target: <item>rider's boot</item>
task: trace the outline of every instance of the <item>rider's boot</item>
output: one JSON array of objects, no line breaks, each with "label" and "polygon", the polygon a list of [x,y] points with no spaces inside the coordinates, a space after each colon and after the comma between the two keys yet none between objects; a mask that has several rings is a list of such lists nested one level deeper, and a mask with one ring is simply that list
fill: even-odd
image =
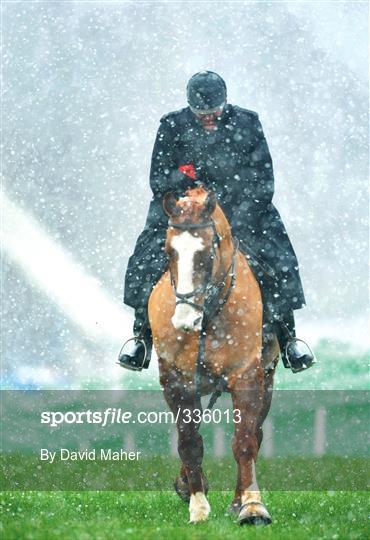
[{"label": "rider's boot", "polygon": [[135,371],[140,371],[149,367],[151,357],[152,345],[152,336],[150,327],[146,312],[143,308],[135,311],[135,320],[133,329],[134,337],[125,342],[119,354],[118,363],[124,368]]},{"label": "rider's boot", "polygon": [[279,316],[279,319],[274,322],[274,326],[280,348],[281,356],[285,368],[290,368],[294,374],[295,373],[305,370],[312,366],[316,361],[314,354],[306,342],[300,339],[296,338],[294,318],[293,310],[291,310]]}]

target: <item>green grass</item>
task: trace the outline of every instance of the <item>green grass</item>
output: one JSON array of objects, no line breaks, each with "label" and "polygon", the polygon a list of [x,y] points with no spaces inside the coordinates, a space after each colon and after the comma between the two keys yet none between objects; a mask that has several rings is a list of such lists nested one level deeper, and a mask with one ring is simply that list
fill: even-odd
[{"label": "green grass", "polygon": [[[67,491],[46,492],[40,491],[11,491],[0,493],[0,536],[6,540],[52,540],[56,539],[71,540],[121,540],[214,540],[262,539],[273,540],[367,540],[370,536],[368,525],[368,493],[364,491],[269,491],[264,494],[263,499],[273,519],[272,526],[260,528],[239,527],[234,518],[225,513],[232,496],[231,492],[211,491],[208,498],[212,509],[209,521],[204,524],[188,525],[188,507],[173,492],[161,491]],[[330,489],[348,489],[354,484],[360,489],[366,485],[366,461],[360,458],[334,458],[327,456],[323,460],[307,459],[258,460],[258,477],[261,485],[270,489],[300,487],[303,479],[304,489]],[[367,355],[356,355],[343,345],[323,341],[314,349],[319,361],[317,366],[296,376],[279,365],[276,383],[276,389],[366,389],[368,384]],[[165,467],[141,464],[139,470],[130,469],[133,485],[137,487],[150,480],[153,471],[161,470],[161,485],[168,486],[178,469],[178,461],[167,457]],[[221,481],[221,475],[230,474],[230,487],[234,479],[236,465],[225,459],[207,463],[206,472],[214,490]],[[35,464],[25,462],[19,463],[16,459],[7,470],[17,474],[31,486],[45,478]],[[123,373],[122,388],[141,388],[153,390],[159,388],[157,375],[131,374]],[[72,468],[68,473],[53,469],[54,482],[61,478],[64,486],[69,483],[76,485]],[[115,489],[120,489],[120,471],[112,467],[112,482],[116,479]],[[107,388],[107,383],[96,382],[88,388]],[[77,483],[81,478],[81,468],[77,467]],[[14,481],[9,475],[7,482]]]},{"label": "green grass", "polygon": [[297,540],[314,539],[349,540],[369,538],[370,531],[366,528],[368,495],[364,492],[269,492],[264,494],[264,500],[273,518],[272,526],[255,528],[239,526],[225,511],[231,499],[231,493],[211,492],[209,498],[212,510],[209,521],[203,524],[189,525],[187,505],[181,502],[174,493],[160,492],[3,492],[1,496],[2,518],[0,533],[4,539],[77,539],[81,540],[98,539],[141,539],[175,540],[220,539],[252,539]]},{"label": "green grass", "polygon": [[[2,488],[9,491],[20,489],[34,491],[62,491],[94,490],[107,491],[159,491],[172,489],[172,482],[179,472],[179,459],[168,456],[163,457],[159,456],[127,463],[110,461],[76,462],[60,462],[52,464],[40,462],[38,456],[3,454],[0,468],[3,478]],[[291,457],[281,458],[259,458],[257,464],[257,474],[260,488],[268,491],[333,490],[337,491],[346,490],[359,491],[368,489],[369,485],[368,473],[369,467],[369,459],[362,457],[351,457],[325,456],[321,458]],[[205,472],[214,491],[222,491],[232,488],[236,474],[236,465],[233,457],[211,458],[206,456],[203,463]]]}]

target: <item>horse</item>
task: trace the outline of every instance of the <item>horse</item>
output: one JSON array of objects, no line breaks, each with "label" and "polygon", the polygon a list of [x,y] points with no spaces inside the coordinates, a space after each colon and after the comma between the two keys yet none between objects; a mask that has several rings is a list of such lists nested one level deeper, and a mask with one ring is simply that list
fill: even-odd
[{"label": "horse", "polygon": [[148,305],[148,314],[159,365],[160,381],[166,402],[176,418],[178,437],[178,451],[182,464],[175,485],[176,492],[189,505],[190,523],[206,521],[211,510],[207,499],[208,483],[202,469],[203,443],[199,430],[199,417],[202,413],[200,398],[213,392],[214,400],[223,390],[231,394],[234,413],[234,433],[232,448],[237,465],[237,479],[234,497],[229,508],[236,515],[240,524],[270,524],[272,519],[262,501],[256,478],[255,464],[262,439],[262,425],[270,408],[274,373],[279,356],[279,347],[275,336],[262,346],[263,309],[260,288],[244,254],[239,249],[233,238],[230,225],[218,202],[214,192],[208,192],[202,187],[194,187],[178,199],[171,193],[165,193],[162,206],[169,218],[165,244],[169,265],[152,290]]}]

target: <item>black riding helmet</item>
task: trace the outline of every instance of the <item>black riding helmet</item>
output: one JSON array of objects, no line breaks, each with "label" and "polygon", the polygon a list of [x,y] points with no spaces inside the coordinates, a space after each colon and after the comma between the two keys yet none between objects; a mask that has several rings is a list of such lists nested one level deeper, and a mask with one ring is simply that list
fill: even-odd
[{"label": "black riding helmet", "polygon": [[187,98],[190,108],[201,113],[210,113],[217,109],[225,103],[227,98],[227,91],[225,82],[219,75],[211,71],[201,71],[192,76],[187,85]]}]

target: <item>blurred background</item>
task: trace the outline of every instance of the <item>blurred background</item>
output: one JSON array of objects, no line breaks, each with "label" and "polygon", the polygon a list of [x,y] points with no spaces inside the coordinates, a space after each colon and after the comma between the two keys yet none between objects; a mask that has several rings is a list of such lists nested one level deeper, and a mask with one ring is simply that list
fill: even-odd
[{"label": "blurred background", "polygon": [[158,388],[157,366],[154,360],[149,373],[131,374],[114,365],[121,343],[131,335],[132,312],[122,304],[124,271],[136,240],[144,224],[151,195],[148,181],[151,153],[161,115],[186,106],[185,87],[190,75],[204,68],[216,71],[227,81],[229,101],[259,113],[274,163],[276,190],[274,201],[283,218],[298,257],[308,306],[297,314],[298,334],[314,346],[319,362],[315,368],[296,376],[279,366],[277,381],[278,388],[354,389],[367,388],[368,324],[368,7],[365,3],[335,2],[81,2],[41,2],[15,2],[2,5],[3,85],[2,110],[3,142],[3,239],[2,300],[3,328],[2,380],[4,388]]}]

